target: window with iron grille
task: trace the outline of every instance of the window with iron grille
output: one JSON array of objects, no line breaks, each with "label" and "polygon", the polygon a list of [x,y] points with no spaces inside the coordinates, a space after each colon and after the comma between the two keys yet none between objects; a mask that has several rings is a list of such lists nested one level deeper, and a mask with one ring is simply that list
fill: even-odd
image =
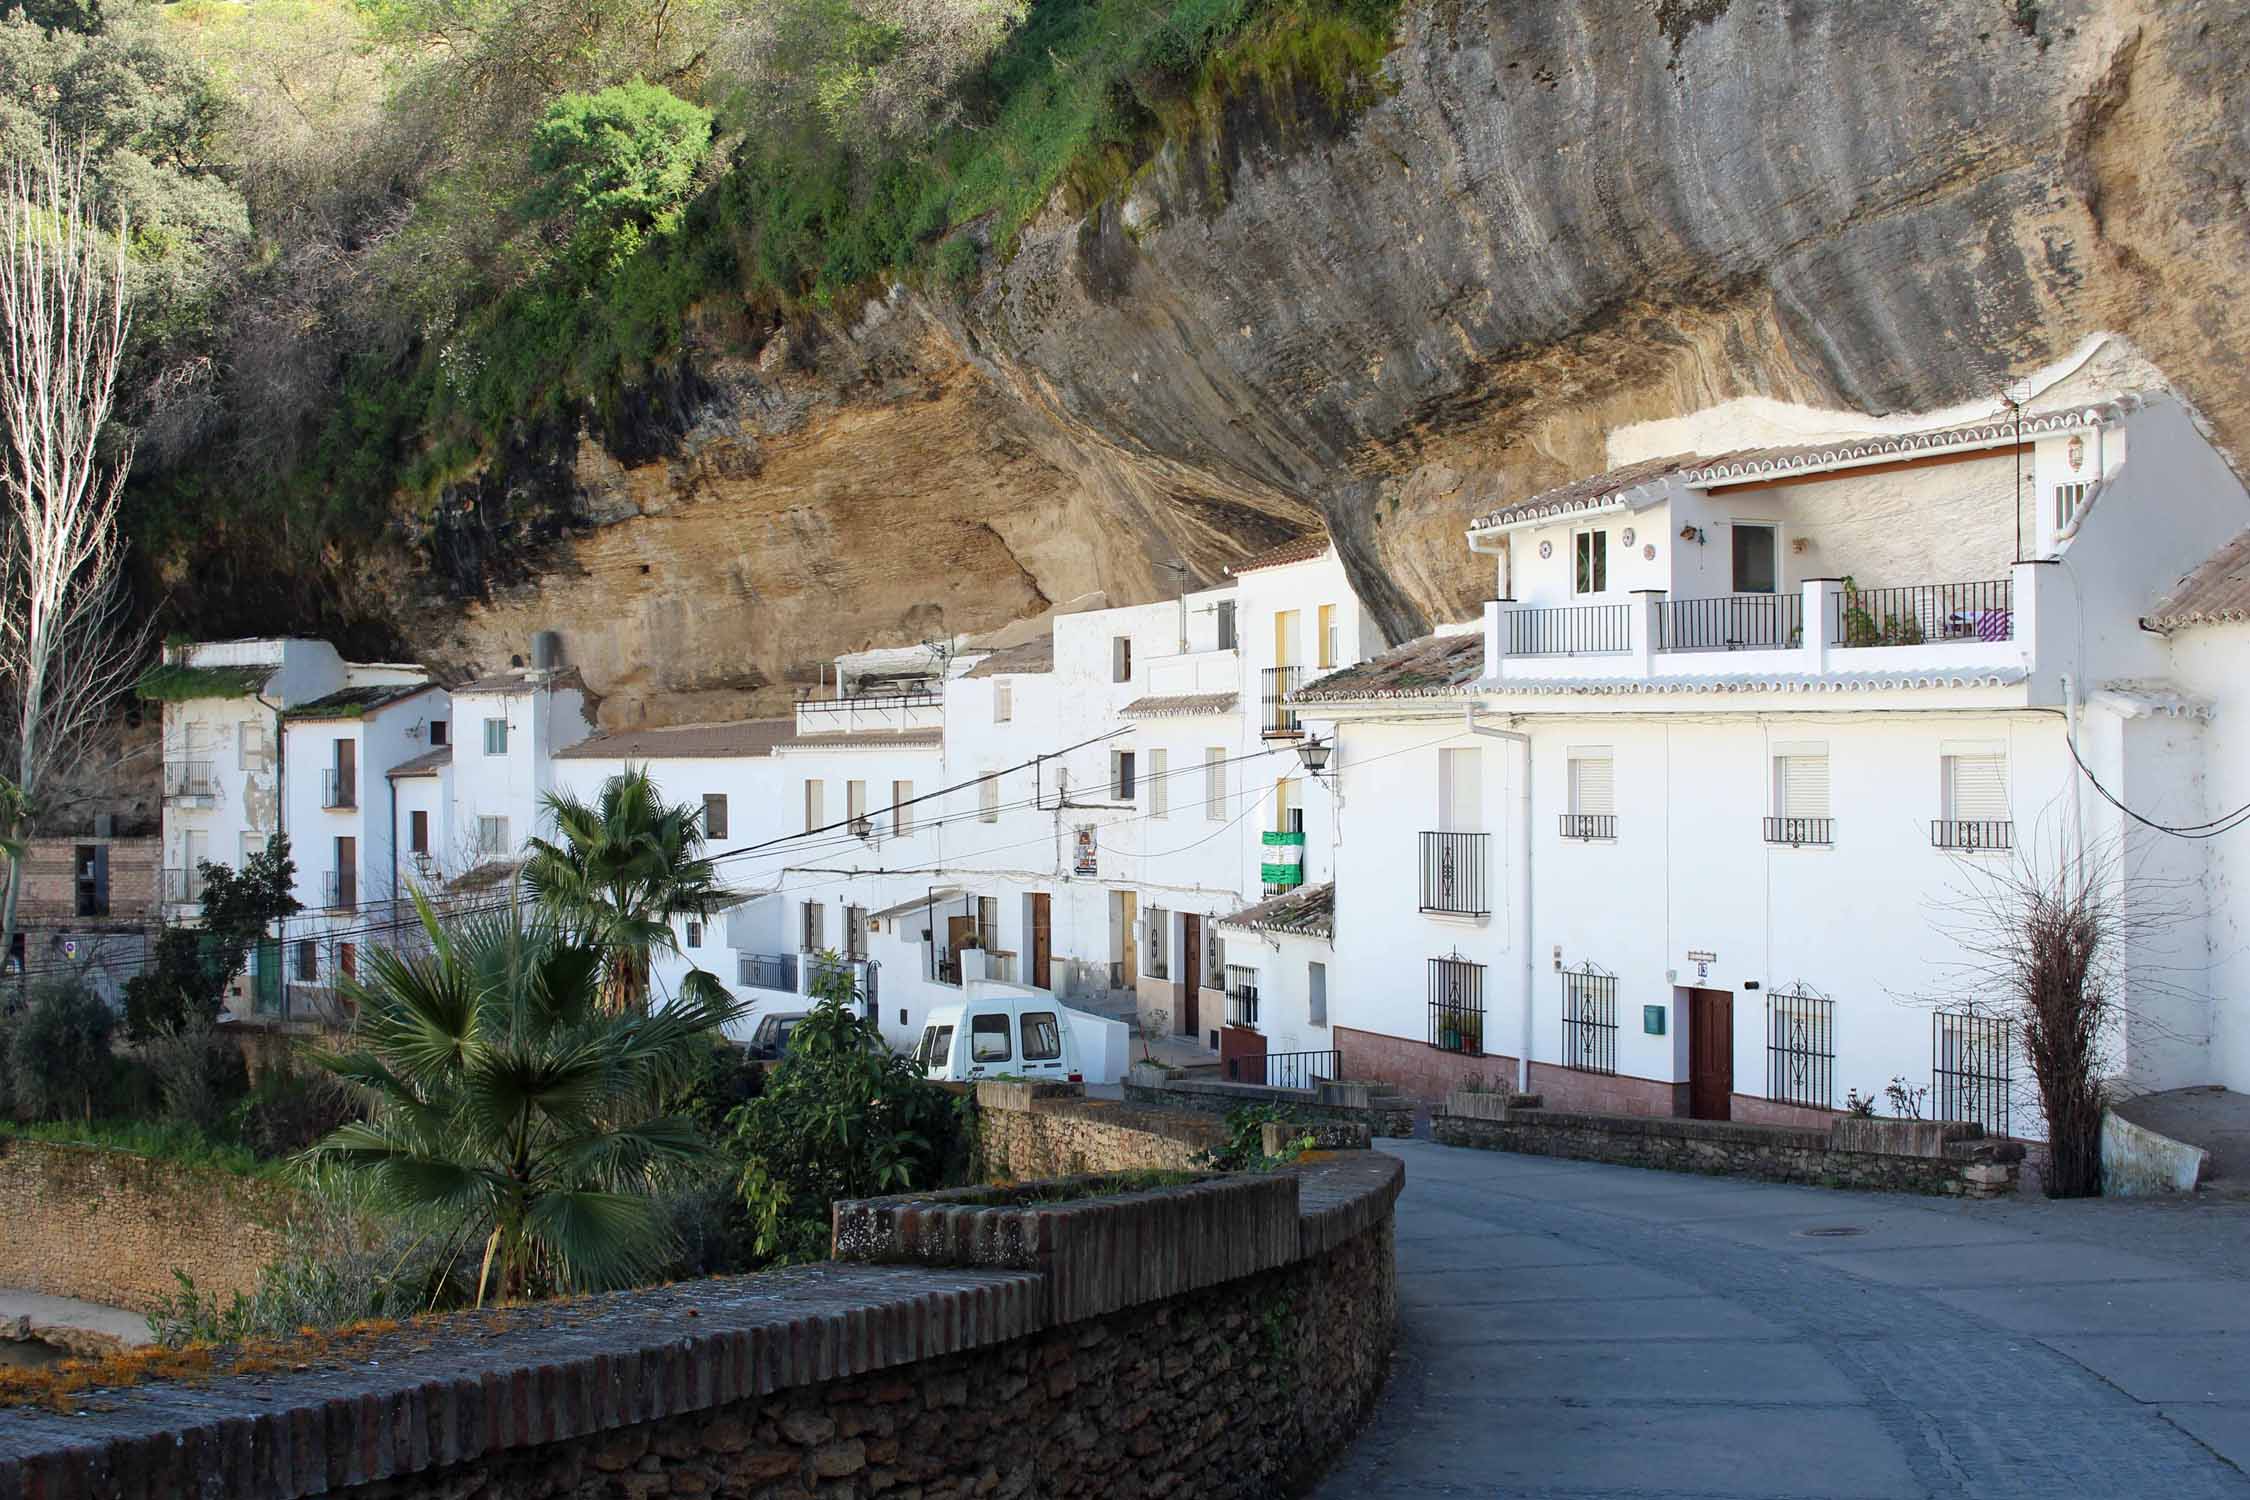
[{"label": "window with iron grille", "polygon": [[1241,965],[1226,965],[1224,982],[1227,1001],[1228,1025],[1255,1029],[1258,1023],[1258,974],[1255,968]]},{"label": "window with iron grille", "polygon": [[1605,1074],[1616,1073],[1616,977],[1590,964],[1562,971],[1562,1065],[1573,1070]]},{"label": "window with iron grille", "polygon": [[1958,850],[2006,850],[2013,847],[2013,827],[2009,809],[2005,747],[1999,744],[1960,743],[1947,746],[1941,758],[1941,791],[1943,816],[1932,825],[1932,842],[1935,847]]},{"label": "window with iron grille", "polygon": [[1775,1101],[1823,1109],[1834,1108],[1834,1002],[1800,982],[1791,988],[1768,995],[1767,1097]]},{"label": "window with iron grille", "polygon": [[1483,991],[1484,965],[1464,959],[1458,954],[1428,960],[1429,1018],[1429,1044],[1441,1050],[1474,1055],[1483,1055]]},{"label": "window with iron grille", "polygon": [[1568,810],[1562,815],[1561,836],[1567,839],[1600,840],[1615,838],[1613,754],[1609,746],[1593,747],[1574,747],[1569,751],[1567,792]]},{"label": "window with iron grille", "polygon": [[1792,845],[1827,845],[1833,843],[1833,822],[1830,814],[1828,754],[1824,744],[1776,745],[1772,762],[1773,816],[1766,819],[1765,839],[1768,843]]},{"label": "window with iron grille", "polygon": [[1168,978],[1168,954],[1169,914],[1164,908],[1151,906],[1146,914],[1143,944],[1144,964],[1143,972],[1150,978]]},{"label": "window with iron grille", "polygon": [[846,957],[856,960],[865,960],[868,955],[868,918],[865,908],[858,906],[846,906],[845,914]]},{"label": "window with iron grille", "polygon": [[1938,1012],[1933,1018],[1933,1119],[1975,1122],[1992,1135],[2011,1135],[2014,1039],[2013,1023],[2008,1019],[1965,1012]]}]

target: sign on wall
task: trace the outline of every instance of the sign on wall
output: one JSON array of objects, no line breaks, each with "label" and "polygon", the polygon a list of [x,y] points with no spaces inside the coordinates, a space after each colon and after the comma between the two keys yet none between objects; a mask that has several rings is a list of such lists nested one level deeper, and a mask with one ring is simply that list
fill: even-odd
[{"label": "sign on wall", "polygon": [[1079,825],[1075,831],[1074,873],[1079,876],[1093,877],[1098,875],[1098,857],[1094,825]]}]

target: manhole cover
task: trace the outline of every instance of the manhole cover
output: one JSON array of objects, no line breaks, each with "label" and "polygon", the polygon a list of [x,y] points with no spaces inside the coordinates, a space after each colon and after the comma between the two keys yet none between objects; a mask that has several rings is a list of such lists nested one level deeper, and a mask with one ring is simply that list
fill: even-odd
[{"label": "manhole cover", "polygon": [[1867,1229],[1861,1226],[1840,1225],[1808,1228],[1795,1232],[1802,1237],[1848,1237],[1861,1235],[1867,1233]]}]

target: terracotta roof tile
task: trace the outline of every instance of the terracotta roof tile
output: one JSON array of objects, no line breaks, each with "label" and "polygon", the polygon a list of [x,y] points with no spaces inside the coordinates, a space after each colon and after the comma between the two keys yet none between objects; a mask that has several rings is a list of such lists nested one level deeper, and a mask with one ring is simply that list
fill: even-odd
[{"label": "terracotta roof tile", "polygon": [[1632,491],[1679,474],[1702,461],[1694,455],[1679,455],[1650,459],[1548,489],[1480,516],[1470,525],[1473,532],[1603,508]]},{"label": "terracotta roof tile", "polygon": [[1217,919],[1217,925],[1242,929],[1322,936],[1333,936],[1335,907],[1334,884],[1330,882],[1302,887],[1270,897],[1234,913]]},{"label": "terracotta roof tile", "polygon": [[964,674],[965,678],[981,679],[1005,675],[1051,673],[1054,663],[1053,639],[1050,633],[1016,645],[995,651]]},{"label": "terracotta roof tile", "polygon": [[446,745],[431,749],[392,768],[386,775],[394,779],[434,775],[452,761],[452,746]]},{"label": "terracotta roof tile", "polygon": [[2189,626],[2250,620],[2250,529],[2238,535],[2186,577],[2147,619],[2153,628],[2167,630]]},{"label": "terracotta roof tile", "polygon": [[937,749],[942,747],[944,731],[936,726],[895,731],[870,730],[794,735],[776,742],[775,750],[807,750],[869,748]]},{"label": "terracotta roof tile", "polygon": [[1236,710],[1240,698],[1236,691],[1207,693],[1144,696],[1127,704],[1120,710],[1121,716],[1131,718],[1166,717],[1231,714]]},{"label": "terracotta roof tile", "polygon": [[790,718],[773,718],[634,729],[594,736],[555,753],[559,759],[608,759],[729,758],[765,756],[781,741],[794,737],[795,721]]},{"label": "terracotta roof tile", "polygon": [[1483,671],[1483,640],[1480,631],[1422,637],[1359,664],[1320,678],[1289,696],[1292,703],[1348,701],[1375,698],[1449,697],[1477,679]]},{"label": "terracotta roof tile", "polygon": [[1232,564],[1225,570],[1231,575],[1237,576],[1248,571],[1317,559],[1329,549],[1330,540],[1325,531],[1316,531],[1291,540]]}]

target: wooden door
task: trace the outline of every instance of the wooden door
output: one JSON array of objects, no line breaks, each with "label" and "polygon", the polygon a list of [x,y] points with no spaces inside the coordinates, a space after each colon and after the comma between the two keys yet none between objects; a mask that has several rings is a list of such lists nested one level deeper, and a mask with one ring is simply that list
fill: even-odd
[{"label": "wooden door", "polygon": [[1115,892],[1116,903],[1114,920],[1118,935],[1118,951],[1117,974],[1111,983],[1114,989],[1131,990],[1137,987],[1141,969],[1138,921],[1137,893],[1129,891]]},{"label": "wooden door", "polygon": [[1029,948],[1030,969],[1029,982],[1036,989],[1051,990],[1051,896],[1046,893],[1034,893],[1030,895],[1031,913]]},{"label": "wooden door", "polygon": [[963,982],[960,954],[975,938],[977,927],[976,919],[967,915],[949,915],[947,919],[947,945],[945,957],[940,967],[940,979],[957,985]]},{"label": "wooden door", "polygon": [[1183,990],[1183,1032],[1200,1038],[1199,1001],[1202,980],[1202,920],[1199,915],[1189,914],[1182,917],[1183,935],[1181,955]]},{"label": "wooden door", "polygon": [[1731,1119],[1731,1095],[1733,1091],[1733,1029],[1731,992],[1703,989],[1690,991],[1690,1114],[1694,1119]]},{"label": "wooden door", "polygon": [[344,807],[356,806],[356,741],[346,738],[335,741],[335,767],[337,786],[337,805]]}]

